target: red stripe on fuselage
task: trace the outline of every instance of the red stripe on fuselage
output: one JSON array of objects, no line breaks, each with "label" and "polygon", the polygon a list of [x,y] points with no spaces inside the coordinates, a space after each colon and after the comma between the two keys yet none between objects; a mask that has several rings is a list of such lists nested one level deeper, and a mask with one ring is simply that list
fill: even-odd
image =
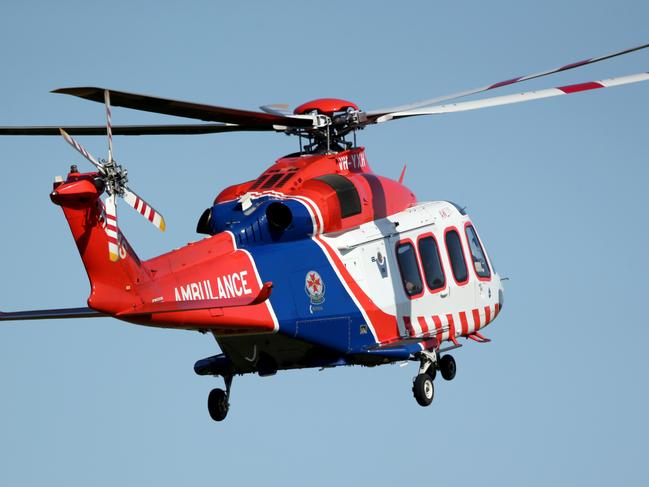
[{"label": "red stripe on fuselage", "polygon": [[425,318],[421,316],[419,318],[418,316],[418,321],[422,330],[423,333],[426,334],[429,332],[428,324],[426,322]]},{"label": "red stripe on fuselage", "polygon": [[411,336],[411,337],[415,335],[414,329],[411,322],[410,317],[406,316],[403,317],[404,324],[409,336]]},{"label": "red stripe on fuselage", "polygon": [[438,340],[441,344],[442,329],[442,326],[440,317],[436,315],[432,316],[432,317],[437,334]]},{"label": "red stripe on fuselage", "polygon": [[479,310],[477,309],[473,309],[472,312],[474,323],[474,329],[475,331],[479,330],[479,329],[481,325]]},{"label": "red stripe on fuselage", "polygon": [[449,338],[453,337],[454,339],[455,335],[455,327],[454,323],[453,316],[452,314],[448,314],[446,315],[449,327]]},{"label": "red stripe on fuselage", "polygon": [[461,325],[461,334],[464,336],[468,335],[469,330],[468,329],[468,322],[466,314],[463,310],[459,313]]}]

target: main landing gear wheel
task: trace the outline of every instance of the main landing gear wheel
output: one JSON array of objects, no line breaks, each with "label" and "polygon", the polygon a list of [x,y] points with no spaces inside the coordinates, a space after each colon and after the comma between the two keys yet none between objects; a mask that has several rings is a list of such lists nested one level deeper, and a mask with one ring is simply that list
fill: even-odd
[{"label": "main landing gear wheel", "polygon": [[209,393],[208,400],[208,410],[211,418],[215,421],[222,421],[226,418],[229,408],[228,398],[226,392],[219,388],[215,388]]},{"label": "main landing gear wheel", "polygon": [[416,376],[412,390],[413,394],[418,404],[423,407],[428,406],[432,403],[434,396],[434,390],[433,379],[429,373],[423,373]]},{"label": "main landing gear wheel", "polygon": [[456,374],[456,363],[454,359],[451,355],[448,354],[441,357],[439,362],[439,366],[440,372],[443,378],[448,381],[452,380]]},{"label": "main landing gear wheel", "polygon": [[229,399],[232,381],[232,377],[225,377],[226,390],[216,388],[211,391],[208,396],[208,411],[211,418],[215,421],[223,421],[227,416],[229,409]]}]

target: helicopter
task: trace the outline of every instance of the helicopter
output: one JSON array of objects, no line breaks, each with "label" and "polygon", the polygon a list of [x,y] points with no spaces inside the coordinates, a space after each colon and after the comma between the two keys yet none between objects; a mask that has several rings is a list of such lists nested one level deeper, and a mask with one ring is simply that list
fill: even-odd
[{"label": "helicopter", "polygon": [[[213,389],[208,396],[208,411],[212,420],[221,421],[228,415],[233,377],[244,374],[273,375],[282,370],[360,365],[369,367],[412,361],[420,363],[411,388],[417,404],[428,407],[433,401],[436,374],[449,381],[456,376],[457,364],[449,352],[463,346],[459,339],[489,343],[481,331],[498,317],[504,306],[503,278],[497,273],[475,226],[465,209],[450,201],[420,201],[404,184],[405,165],[398,181],[374,173],[357,138],[357,131],[397,119],[480,109],[649,80],[649,72],[591,82],[468,101],[458,99],[603,61],[649,47],[644,45],[467,90],[392,108],[364,111],[353,102],[336,98],[315,99],[290,110],[287,105],[265,105],[254,111],[161,98],[96,87],[61,88],[53,91],[101,103],[105,105],[106,125],[94,126],[0,127],[0,135],[59,135],[95,167],[86,173],[73,164],[65,178],[56,176],[49,198],[63,210],[92,286],[86,307],[0,312],[0,321],[111,317],[134,324],[195,331],[213,335],[222,353],[198,360],[193,367],[198,375],[223,377],[225,387]],[[148,260],[141,260],[118,226],[117,203],[120,198],[162,232],[167,228],[162,214],[129,187],[128,171],[113,158],[113,135],[211,134],[238,131],[266,131],[298,136],[299,151],[282,157],[254,179],[223,189],[199,218],[196,230],[207,237]],[[112,125],[112,106],[200,120],[200,124]],[[98,159],[89,152],[72,136],[106,134],[108,142],[107,159]]]}]

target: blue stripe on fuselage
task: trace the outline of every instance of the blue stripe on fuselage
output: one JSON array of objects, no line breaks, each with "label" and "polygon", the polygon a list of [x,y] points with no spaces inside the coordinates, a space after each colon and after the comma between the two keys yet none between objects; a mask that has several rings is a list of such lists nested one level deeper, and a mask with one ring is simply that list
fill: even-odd
[{"label": "blue stripe on fuselage", "polygon": [[[279,333],[330,348],[342,353],[351,352],[359,353],[376,342],[362,314],[341,282],[321,247],[311,237],[290,242],[245,246],[254,259],[262,282],[273,282],[273,291],[270,300],[279,322]],[[324,301],[315,305],[305,289],[305,280],[310,270],[318,273],[324,285]]]}]

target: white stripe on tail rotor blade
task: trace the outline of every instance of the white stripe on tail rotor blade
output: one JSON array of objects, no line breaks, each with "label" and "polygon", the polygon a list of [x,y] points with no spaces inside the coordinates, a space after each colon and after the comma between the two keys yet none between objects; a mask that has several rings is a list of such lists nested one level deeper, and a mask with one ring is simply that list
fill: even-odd
[{"label": "white stripe on tail rotor blade", "polygon": [[63,129],[59,129],[61,134],[68,143],[99,169],[100,169],[104,166],[100,163]]},{"label": "white stripe on tail rotor blade", "polygon": [[119,250],[118,231],[116,215],[116,206],[115,195],[113,194],[108,197],[105,202],[106,225],[105,230],[107,236],[109,257],[111,262],[117,262],[119,259]]}]

